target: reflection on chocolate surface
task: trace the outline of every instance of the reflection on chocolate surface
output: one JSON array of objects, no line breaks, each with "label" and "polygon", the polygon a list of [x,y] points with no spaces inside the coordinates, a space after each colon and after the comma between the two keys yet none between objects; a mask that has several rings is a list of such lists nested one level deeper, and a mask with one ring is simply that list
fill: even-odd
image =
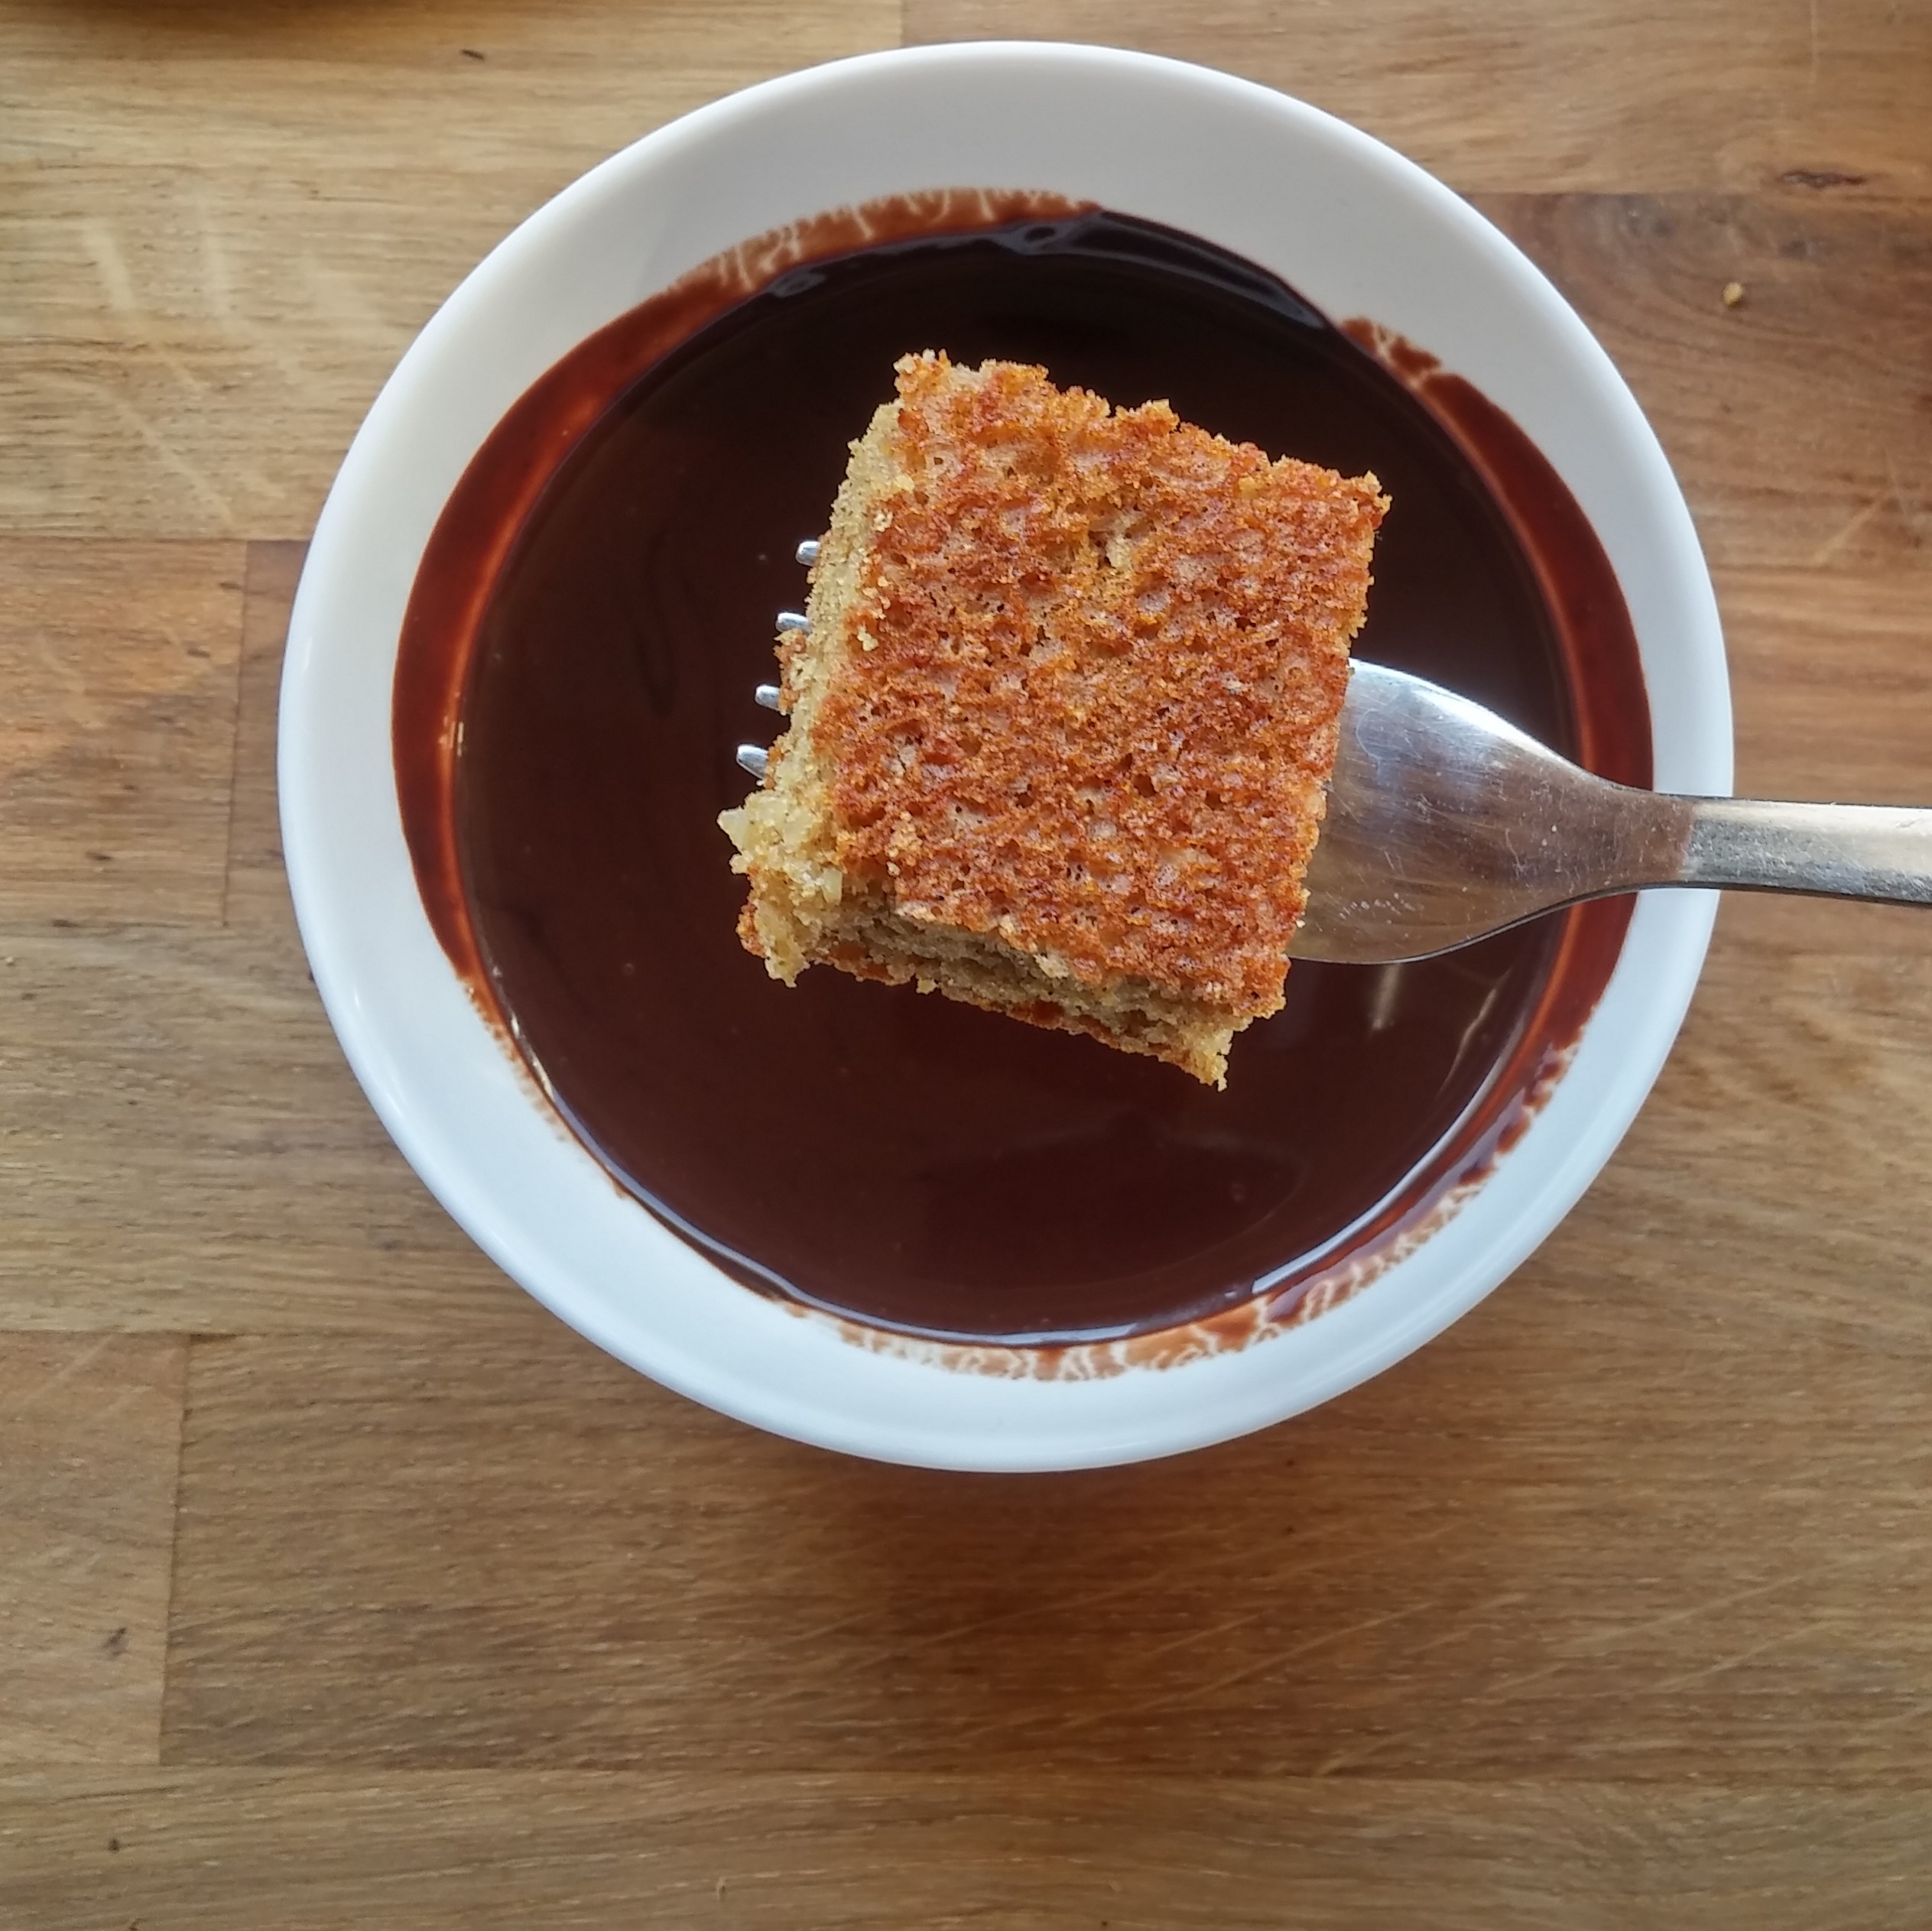
[{"label": "reflection on chocolate surface", "polygon": [[822,528],[846,454],[908,348],[1028,361],[1125,404],[1158,396],[1208,430],[1353,473],[1373,469],[1391,498],[1359,654],[1453,685],[1609,776],[1649,781],[1648,716],[1629,619],[1606,559],[1555,473],[1508,418],[1466,384],[1362,323],[1339,330],[1255,266],[1170,230],[1045,198],[954,196],[866,209],[738,253],[592,337],[529,391],[478,454],[430,540],[410,607],[398,670],[394,725],[399,797],[426,906],[454,963],[534,1065],[566,1118],[625,1186],[740,1278],[889,1329],[956,1337],[1069,1340],[1167,1327],[1239,1304],[1409,1235],[1514,1135],[1602,991],[1628,923],[1627,901],[1595,904],[1424,963],[1372,969],[1299,965],[1283,1011],[1242,1036],[1219,1095],[1169,1068],[934,998],[814,971],[787,992],[739,947],[733,928],[742,890],[714,818],[745,789],[732,747],[774,729],[751,693],[770,671],[772,613],[802,596],[794,544]]}]

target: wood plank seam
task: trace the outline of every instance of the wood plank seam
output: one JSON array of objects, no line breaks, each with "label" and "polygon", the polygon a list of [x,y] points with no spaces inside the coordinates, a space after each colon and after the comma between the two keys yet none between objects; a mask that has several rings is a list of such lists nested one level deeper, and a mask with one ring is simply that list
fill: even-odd
[{"label": "wood plank seam", "polygon": [[229,782],[219,923],[223,929],[228,927],[235,862],[235,839],[245,686],[248,667],[246,659],[248,616],[251,596],[255,593],[256,547],[252,541],[245,545],[241,596],[235,613],[235,679],[229,722]]},{"label": "wood plank seam", "polygon": [[169,1679],[174,1661],[175,1626],[180,1579],[180,1558],[183,1497],[183,1475],[189,1417],[192,1408],[198,1344],[205,1337],[190,1332],[183,1337],[185,1346],[180,1407],[177,1423],[168,1563],[167,1604],[164,1622],[160,1696],[156,1710],[155,1763],[165,1767]]}]

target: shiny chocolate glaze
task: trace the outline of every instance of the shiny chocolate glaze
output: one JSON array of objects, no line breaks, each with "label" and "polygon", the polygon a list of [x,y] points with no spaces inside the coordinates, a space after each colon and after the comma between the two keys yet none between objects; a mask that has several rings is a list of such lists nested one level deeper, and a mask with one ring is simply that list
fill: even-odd
[{"label": "shiny chocolate glaze", "polygon": [[732,748],[775,729],[751,693],[771,672],[772,615],[804,596],[794,544],[823,530],[847,454],[908,349],[1025,360],[1125,405],[1158,397],[1210,430],[1354,472],[1373,469],[1391,498],[1359,654],[1450,684],[1609,776],[1649,781],[1648,712],[1625,602],[1588,521],[1522,431],[1466,382],[1365,322],[1337,327],[1263,270],[1187,235],[1051,198],[956,195],[843,214],[713,264],[585,342],[529,391],[478,453],[430,541],[411,601],[397,675],[395,737],[399,797],[426,906],[449,953],[582,1139],[644,1204],[748,1284],[917,1335],[1048,1343],[1163,1329],[1222,1311],[1411,1234],[1521,1129],[1608,979],[1628,917],[1626,901],[1593,905],[1427,962],[1378,969],[1295,966],[1284,1011],[1237,1038],[1225,1092],[1091,1042],[819,969],[787,991],[742,949],[733,928],[744,890],[715,818],[745,789]]}]

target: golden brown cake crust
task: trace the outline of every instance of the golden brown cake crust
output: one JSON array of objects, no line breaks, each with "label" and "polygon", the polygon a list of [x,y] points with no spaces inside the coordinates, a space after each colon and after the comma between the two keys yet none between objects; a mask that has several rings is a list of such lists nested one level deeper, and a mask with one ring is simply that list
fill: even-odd
[{"label": "golden brown cake crust", "polygon": [[833,770],[838,864],[849,875],[885,879],[899,912],[1054,957],[1086,985],[1131,975],[1253,1016],[1278,1007],[1347,683],[1347,646],[1365,608],[1371,545],[1385,507],[1378,485],[1211,437],[1157,402],[1117,412],[1086,391],[1056,390],[1041,369],[995,363],[963,381],[942,355],[902,360],[895,452],[909,484],[879,512],[859,591],[862,653],[829,691],[814,725],[818,755]]},{"label": "golden brown cake crust", "polygon": [[1219,1082],[1232,1032],[1278,1007],[1346,690],[1348,644],[1364,616],[1374,536],[1387,505],[1378,485],[1229,443],[1179,420],[1164,402],[1119,411],[1085,391],[1056,389],[1042,369],[995,362],[966,371],[929,352],[898,364],[898,393],[858,443],[813,576],[810,636],[781,638],[783,706],[793,718],[760,790],[722,819],[752,881],[742,936],[785,980],[815,960],[929,988],[1169,1060]]}]

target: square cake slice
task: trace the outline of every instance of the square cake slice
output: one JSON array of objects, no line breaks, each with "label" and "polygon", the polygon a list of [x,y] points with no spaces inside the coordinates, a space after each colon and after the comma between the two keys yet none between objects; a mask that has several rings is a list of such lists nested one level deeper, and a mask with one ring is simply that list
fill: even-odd
[{"label": "square cake slice", "polygon": [[1164,402],[1116,410],[1094,394],[1055,388],[1043,369],[995,362],[968,370],[932,352],[898,363],[897,390],[856,444],[810,577],[808,633],[780,637],[781,707],[791,718],[758,790],[720,819],[751,885],[741,936],[788,984],[813,962],[945,995],[1167,1060],[1219,1086],[1232,1034],[1278,1008],[1335,753],[1351,640],[1364,618],[1375,534],[1388,505],[1376,483],[1230,443],[1180,420]]}]

